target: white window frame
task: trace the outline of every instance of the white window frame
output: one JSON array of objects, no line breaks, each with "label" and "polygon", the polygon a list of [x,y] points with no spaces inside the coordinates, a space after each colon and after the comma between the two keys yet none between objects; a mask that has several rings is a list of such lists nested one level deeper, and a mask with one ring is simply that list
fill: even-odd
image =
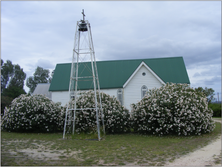
[{"label": "white window frame", "polygon": [[148,91],[148,89],[146,85],[143,85],[141,88],[141,99],[145,96]]},{"label": "white window frame", "polygon": [[121,104],[122,106],[123,104],[123,90],[122,89],[118,89],[117,92],[117,98]]}]

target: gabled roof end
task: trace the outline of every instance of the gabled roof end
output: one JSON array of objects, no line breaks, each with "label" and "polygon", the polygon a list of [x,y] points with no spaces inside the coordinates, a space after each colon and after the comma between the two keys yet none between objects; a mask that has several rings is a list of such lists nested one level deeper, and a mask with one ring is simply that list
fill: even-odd
[{"label": "gabled roof end", "polygon": [[128,80],[124,83],[123,87],[124,89],[127,85],[132,79],[136,74],[141,67],[144,66],[145,66],[146,69],[151,72],[152,76],[153,74],[155,78],[160,82],[161,82],[161,84],[165,85],[165,83],[160,77],[159,78],[157,74],[156,76],[156,73],[150,68],[149,67],[143,60],[141,63],[133,73]]}]

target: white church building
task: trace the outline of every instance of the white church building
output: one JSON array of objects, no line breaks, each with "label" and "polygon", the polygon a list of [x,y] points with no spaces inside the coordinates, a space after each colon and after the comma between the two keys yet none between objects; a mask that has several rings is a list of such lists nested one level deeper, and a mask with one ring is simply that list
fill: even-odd
[{"label": "white church building", "polygon": [[[183,58],[184,57],[170,57],[166,58],[139,59],[127,60],[103,61],[97,61],[97,65],[100,87],[100,91],[116,97],[127,109],[131,110],[131,104],[139,102],[144,96],[148,89],[158,88],[167,83],[185,83],[190,84],[189,78],[187,72]],[[49,90],[51,93],[51,97],[52,101],[57,102],[61,102],[63,107],[69,100],[69,83],[70,79],[71,63],[67,63],[63,64],[57,64],[54,73],[52,81],[50,85]],[[85,83],[79,83],[81,90],[88,90],[93,89],[93,85]]]}]

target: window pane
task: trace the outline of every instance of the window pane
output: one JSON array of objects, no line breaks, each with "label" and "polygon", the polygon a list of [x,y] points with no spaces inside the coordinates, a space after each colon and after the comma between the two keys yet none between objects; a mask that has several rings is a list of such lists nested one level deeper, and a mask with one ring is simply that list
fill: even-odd
[{"label": "window pane", "polygon": [[122,106],[123,104],[123,98],[122,91],[123,90],[119,89],[117,91],[117,98],[120,102]]},{"label": "window pane", "polygon": [[148,89],[144,84],[141,89],[141,98],[143,98],[146,94],[148,90]]}]

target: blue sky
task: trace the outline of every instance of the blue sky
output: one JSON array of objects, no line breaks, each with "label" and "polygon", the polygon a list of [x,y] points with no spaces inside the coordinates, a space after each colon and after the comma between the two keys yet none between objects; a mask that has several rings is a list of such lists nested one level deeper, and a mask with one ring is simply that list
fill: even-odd
[{"label": "blue sky", "polygon": [[[13,64],[19,64],[24,70],[28,77],[34,74],[37,65],[52,71],[58,63],[67,63],[71,62],[74,39],[74,35],[77,21],[82,19],[82,9],[85,9],[86,19],[91,23],[94,47],[97,60],[114,60],[171,57],[183,56],[191,83],[191,87],[206,87],[215,89],[215,93],[219,92],[221,97],[221,1],[1,1],[1,57],[4,61],[11,60]],[[29,89],[25,87],[27,93]]]}]

